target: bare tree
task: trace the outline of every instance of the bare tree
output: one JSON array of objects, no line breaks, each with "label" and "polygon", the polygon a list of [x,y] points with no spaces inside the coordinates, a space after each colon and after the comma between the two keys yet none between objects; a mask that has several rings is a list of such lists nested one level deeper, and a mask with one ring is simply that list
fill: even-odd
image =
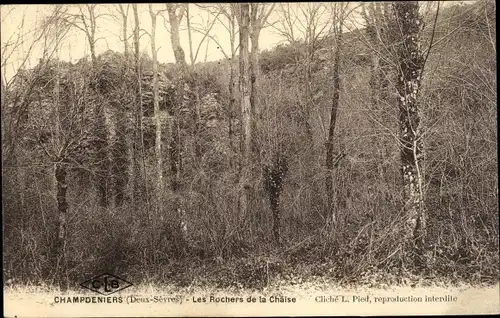
[{"label": "bare tree", "polygon": [[186,12],[186,4],[174,4],[170,3],[165,5],[168,13],[168,21],[170,25],[170,30],[171,42],[176,62],[184,68],[187,67],[185,57],[185,53],[180,43],[180,24],[184,15]]},{"label": "bare tree", "polygon": [[124,9],[124,5],[120,3],[117,10],[120,15],[122,22],[122,36],[123,36],[122,40],[124,44],[124,53],[127,60],[128,62],[129,52],[128,31],[128,17],[130,6],[128,3]]},{"label": "bare tree", "polygon": [[132,4],[135,25],[134,26],[134,49],[136,81],[135,108],[135,127],[134,150],[134,166],[133,164],[134,180],[133,195],[135,200],[140,197],[141,187],[141,173],[145,179],[146,175],[145,171],[144,154],[143,120],[143,112],[142,89],[141,85],[142,81],[141,56],[140,49],[140,24],[137,4]]},{"label": "bare tree", "polygon": [[96,51],[95,49],[97,41],[102,38],[96,38],[97,24],[97,20],[104,15],[103,13],[99,14],[96,11],[97,4],[83,4],[83,5],[77,5],[78,13],[71,13],[67,9],[63,17],[64,20],[69,24],[84,32],[86,38],[89,45],[91,55],[91,59],[94,69],[97,67]]},{"label": "bare tree", "polygon": [[239,205],[241,217],[246,217],[248,210],[248,202],[250,187],[249,183],[250,175],[250,169],[251,139],[252,134],[251,127],[251,112],[250,97],[251,91],[249,73],[250,60],[249,59],[249,25],[250,21],[249,10],[249,4],[240,4],[239,25],[239,39],[240,43],[239,47],[240,81],[240,91],[241,97],[240,101],[241,113],[241,150],[240,194]]},{"label": "bare tree", "polygon": [[[40,94],[40,84],[50,71],[51,66],[49,62],[58,51],[62,41],[70,29],[60,22],[60,16],[63,11],[59,4],[39,24],[27,51],[21,50],[24,42],[24,14],[18,29],[20,31],[15,33],[2,45],[1,103],[2,117],[2,183],[3,189],[2,197],[8,193],[12,195],[12,199],[22,203],[24,199],[23,190],[19,191],[15,187],[12,192],[8,191],[13,179],[17,186],[23,187],[26,180],[19,171],[18,167],[23,165],[22,159],[18,155],[18,148],[25,146],[25,140],[29,140],[33,119],[40,119],[39,115],[33,113],[34,105]],[[54,160],[55,151],[52,151],[48,162],[55,163],[53,167],[56,205],[58,219],[56,228],[53,265],[59,275],[59,283],[61,288],[66,289],[66,253],[64,249],[67,237],[65,229],[67,206],[65,191],[66,187],[66,181],[64,173],[64,164]],[[26,65],[35,45],[48,38],[53,40],[44,42],[43,51],[45,59],[41,59],[35,70],[25,70]],[[20,58],[19,68],[13,78],[7,79],[5,72],[10,58],[15,50],[19,53]],[[43,123],[52,127],[58,127],[58,123],[48,121]],[[53,150],[65,152],[64,146]],[[59,140],[58,146],[69,145]],[[70,138],[75,136],[64,135],[64,137]],[[5,218],[9,217],[6,211]],[[5,228],[7,234],[9,229]]]},{"label": "bare tree", "polygon": [[[68,201],[67,192],[70,185],[67,177],[70,168],[80,168],[86,156],[82,156],[98,138],[93,129],[96,114],[93,110],[95,100],[88,96],[90,82],[86,76],[92,76],[92,72],[85,74],[84,66],[61,62],[57,59],[38,64],[34,69],[19,73],[16,81],[19,88],[35,79],[32,88],[36,93],[37,98],[26,100],[30,115],[27,118],[26,127],[30,128],[37,127],[36,131],[32,129],[26,140],[31,143],[44,154],[43,165],[53,165],[55,196],[57,211],[57,231],[54,242],[52,258],[60,289],[65,290],[68,286],[68,253],[66,247],[68,243],[68,210],[70,205]],[[56,57],[62,40],[69,30],[66,24],[62,23],[59,15],[61,7],[57,6],[45,22],[49,29],[48,35],[54,39]],[[86,78],[79,78],[75,75],[82,75]]]},{"label": "bare tree", "polygon": [[187,64],[185,60],[185,54],[180,42],[179,26],[186,11],[186,4],[166,4],[166,9],[168,13],[168,21],[170,25],[170,34],[173,52],[176,60],[177,68],[179,73],[176,85],[176,95],[172,111],[172,128],[170,131],[169,149],[171,178],[170,187],[175,196],[173,204],[175,210],[179,221],[179,227],[177,227],[181,232],[184,238],[187,234],[187,224],[185,218],[185,211],[183,207],[183,202],[180,194],[181,190],[182,154],[181,147],[179,117],[178,111],[185,102],[187,90],[186,78],[189,72]]},{"label": "bare tree", "polygon": [[407,216],[407,237],[413,239],[418,256],[423,252],[425,239],[427,214],[424,207],[423,170],[423,126],[421,120],[421,106],[419,102],[419,97],[422,84],[422,75],[424,70],[425,60],[420,47],[420,39],[423,22],[419,12],[419,4],[415,1],[409,2],[394,2],[393,7],[396,26],[399,31],[397,42],[398,62],[397,89],[399,96],[400,136],[401,148],[401,165],[403,180],[404,210]]},{"label": "bare tree", "polygon": [[[25,15],[23,15],[17,29],[20,32],[15,32],[2,44],[1,51],[1,72],[0,76],[1,86],[1,109],[3,121],[2,130],[2,164],[7,166],[15,163],[16,144],[20,137],[22,124],[24,118],[33,92],[33,88],[36,82],[36,78],[32,79],[21,92],[15,92],[23,94],[11,95],[11,88],[17,77],[25,69],[29,62],[29,59],[35,46],[43,40],[57,28],[62,36],[67,33],[68,29],[59,24],[55,23],[60,17],[62,10],[61,6],[57,6],[42,22],[38,27],[38,31],[33,34],[34,38],[26,51],[21,51],[25,41],[24,36],[28,34],[24,31]],[[16,53],[21,57],[18,66],[18,72],[8,80],[7,76],[7,67],[13,62],[12,57]],[[51,58],[57,50],[51,47],[50,52],[48,46],[44,44],[44,56]],[[53,39],[55,46],[53,47],[58,47],[63,37],[61,36]],[[1,15],[3,21],[14,9],[13,7],[11,10]],[[7,110],[6,105],[12,102],[11,107]],[[47,59],[40,60],[44,66]]]},{"label": "bare tree", "polygon": [[159,98],[158,64],[157,58],[156,39],[155,41],[156,31],[156,23],[159,12],[155,12],[153,9],[152,4],[149,4],[149,12],[152,20],[151,37],[151,48],[153,63],[153,99],[155,123],[156,128],[155,141],[156,170],[156,182],[157,208],[158,210],[162,209],[163,181],[162,147],[162,128],[160,115]]},{"label": "bare tree", "polygon": [[55,102],[55,116],[54,129],[49,145],[45,144],[39,140],[39,147],[43,148],[48,156],[49,161],[54,162],[54,172],[56,188],[56,198],[58,214],[58,233],[55,247],[57,258],[56,268],[60,268],[59,272],[61,276],[59,280],[61,290],[67,289],[68,277],[67,253],[66,248],[68,236],[68,215],[69,203],[67,198],[68,182],[67,177],[69,168],[75,166],[80,166],[77,158],[79,152],[88,147],[91,140],[95,140],[92,135],[90,127],[92,126],[89,115],[85,110],[88,106],[82,103],[86,100],[78,97],[85,94],[85,87],[83,87],[78,79],[71,78],[71,74],[65,78],[61,79],[59,66],[61,63],[56,60],[56,79],[53,91],[53,95],[51,99]]},{"label": "bare tree", "polygon": [[340,79],[341,57],[343,45],[343,27],[345,19],[346,19],[348,3],[336,3],[332,5],[332,21],[333,25],[332,30],[335,41],[335,51],[333,59],[333,70],[332,75],[333,79],[332,88],[333,91],[332,98],[328,136],[326,144],[326,161],[325,165],[327,172],[325,180],[326,184],[326,191],[328,200],[327,211],[326,215],[324,215],[325,220],[330,220],[335,224],[336,217],[335,212],[333,209],[333,200],[334,196],[333,191],[333,169],[340,161],[345,154],[343,152],[339,152],[336,158],[333,158],[334,146],[334,136],[336,124],[337,114],[339,106],[340,92]]},{"label": "bare tree", "polygon": [[[108,152],[109,134],[111,123],[106,109],[104,103],[97,103],[95,111],[97,116],[96,117],[95,129],[99,137],[95,144],[95,152],[98,157],[96,164],[99,172],[96,177],[95,184],[99,197],[100,206],[107,207],[110,202],[109,198],[111,182],[109,173],[111,164]],[[61,19],[68,24],[78,29],[84,33],[90,49],[92,65],[92,69],[94,74],[94,89],[98,89],[97,80],[98,75],[96,51],[96,42],[102,38],[96,38],[97,24],[98,19],[105,15],[96,12],[96,4],[77,5],[78,13],[70,13],[70,7],[65,8],[64,14],[61,15]]]},{"label": "bare tree", "polygon": [[290,44],[294,44],[298,41],[296,28],[299,16],[296,10],[296,6],[292,3],[280,3],[278,6],[279,19],[276,21],[277,26],[273,24],[273,29]]}]

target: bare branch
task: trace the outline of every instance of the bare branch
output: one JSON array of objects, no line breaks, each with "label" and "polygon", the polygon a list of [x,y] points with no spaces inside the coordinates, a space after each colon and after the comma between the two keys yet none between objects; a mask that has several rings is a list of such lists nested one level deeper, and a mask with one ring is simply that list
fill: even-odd
[{"label": "bare branch", "polygon": [[438,1],[435,17],[433,25],[432,33],[430,42],[426,54],[423,64],[423,68],[425,68],[426,63],[430,53],[431,49],[433,46],[433,44],[435,33],[440,6],[440,2]]},{"label": "bare branch", "polygon": [[222,13],[220,12],[219,12],[207,29],[203,37],[199,43],[199,44],[194,57],[194,61],[196,61],[198,55],[200,50],[201,46],[206,38],[207,38],[208,34],[212,29],[214,25],[217,20],[218,16]]}]

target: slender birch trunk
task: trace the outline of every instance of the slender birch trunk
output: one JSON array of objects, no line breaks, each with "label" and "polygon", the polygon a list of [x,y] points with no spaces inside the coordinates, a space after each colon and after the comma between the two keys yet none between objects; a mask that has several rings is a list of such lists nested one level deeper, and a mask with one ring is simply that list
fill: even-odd
[{"label": "slender birch trunk", "polygon": [[179,229],[184,239],[187,237],[187,226],[186,213],[184,209],[181,194],[182,151],[181,150],[180,129],[178,115],[178,110],[183,106],[186,93],[186,78],[188,74],[188,69],[183,48],[180,44],[180,39],[179,26],[185,11],[184,4],[180,5],[172,4],[166,4],[171,29],[170,34],[172,47],[178,69],[181,74],[180,79],[177,84],[175,103],[174,109],[172,112],[172,123],[170,131],[169,150],[171,178],[170,186],[175,198],[173,203],[173,207],[177,214],[179,222]]},{"label": "slender birch trunk", "polygon": [[239,205],[241,218],[245,217],[248,211],[248,200],[250,187],[249,183],[250,173],[250,158],[252,133],[251,126],[251,113],[250,94],[251,94],[249,72],[249,24],[250,20],[249,13],[249,4],[240,4],[240,27],[239,31],[240,43],[240,53],[239,57],[240,69],[240,83],[239,87],[241,96],[240,102],[241,112],[241,151],[240,194]]},{"label": "slender birch trunk", "polygon": [[[137,4],[132,4],[135,25],[134,30],[134,41],[135,61],[136,85],[135,108],[135,123],[134,158],[134,201],[137,201],[141,196],[142,188],[141,181],[146,181],[141,179],[142,171],[141,163],[144,159],[143,123],[143,114],[141,78],[140,44],[140,37],[139,35],[140,25],[137,7]],[[144,178],[145,180],[145,173]]]},{"label": "slender birch trunk", "polygon": [[157,53],[155,40],[157,13],[153,12],[151,3],[149,5],[150,15],[152,20],[151,39],[151,47],[153,63],[153,97],[154,113],[156,133],[155,134],[155,145],[156,167],[156,197],[157,210],[161,210],[162,205],[163,185],[163,175],[162,152],[162,130],[159,103],[159,92],[158,69]]}]

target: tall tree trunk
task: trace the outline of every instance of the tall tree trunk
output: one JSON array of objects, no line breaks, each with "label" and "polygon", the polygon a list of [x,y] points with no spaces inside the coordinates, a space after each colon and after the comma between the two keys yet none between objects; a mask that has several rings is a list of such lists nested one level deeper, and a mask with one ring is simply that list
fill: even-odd
[{"label": "tall tree trunk", "polygon": [[173,50],[176,63],[180,65],[184,68],[187,66],[185,59],[185,54],[180,43],[179,29],[180,23],[180,18],[176,15],[175,5],[171,4],[167,4],[167,9],[169,16],[169,20],[171,28],[170,32],[171,38],[171,42]]},{"label": "tall tree trunk", "polygon": [[339,105],[340,91],[340,78],[339,74],[340,66],[340,59],[342,52],[342,37],[343,17],[339,16],[339,21],[334,21],[334,23],[339,23],[338,27],[335,27],[335,40],[336,47],[333,66],[333,92],[328,137],[326,145],[326,164],[327,174],[325,179],[328,204],[328,207],[326,215],[324,215],[325,221],[330,220],[334,223],[336,222],[336,215],[333,206],[334,195],[333,186],[333,172],[334,166],[341,159],[340,155],[335,162],[333,156],[334,134],[336,125],[337,115]]},{"label": "tall tree trunk", "polygon": [[257,103],[257,95],[258,97],[257,86],[256,88],[258,77],[260,72],[259,67],[259,36],[260,30],[256,31],[253,31],[251,41],[252,44],[251,49],[251,97],[252,115],[258,115],[259,111]]},{"label": "tall tree trunk", "polygon": [[240,217],[244,218],[248,211],[248,200],[250,189],[249,178],[250,180],[250,171],[251,137],[252,139],[251,122],[250,86],[249,71],[249,24],[250,20],[249,15],[249,4],[240,4],[240,26],[239,30],[240,44],[240,52],[239,56],[240,70],[240,83],[239,87],[240,91],[241,123],[241,141],[240,188],[239,206],[240,210]]},{"label": "tall tree trunk", "polygon": [[137,6],[137,4],[132,4],[135,24],[134,33],[135,62],[136,84],[135,107],[136,105],[135,114],[134,162],[134,202],[137,202],[141,196],[142,188],[141,181],[147,181],[141,179],[141,163],[144,159],[143,125],[143,114],[141,76],[140,46],[139,33],[140,27]]},{"label": "tall tree trunk", "polygon": [[94,71],[95,70],[97,69],[97,61],[95,49],[95,43],[93,39],[89,39],[89,44],[91,55],[91,60]]},{"label": "tall tree trunk", "polygon": [[151,38],[151,45],[153,64],[153,99],[155,123],[156,128],[155,141],[155,152],[157,168],[156,166],[156,174],[157,180],[156,180],[157,210],[161,210],[162,205],[163,185],[163,175],[162,152],[162,130],[159,103],[159,93],[158,70],[157,52],[155,43],[156,23],[157,14],[152,10],[152,6],[150,3],[149,8],[152,21]]},{"label": "tall tree trunk", "polygon": [[125,58],[128,64],[129,56],[129,52],[128,33],[127,31],[128,27],[128,4],[127,7],[127,15],[123,9],[122,4],[119,4],[121,13],[122,15],[122,27],[124,47],[124,52]]},{"label": "tall tree trunk", "polygon": [[251,39],[251,63],[250,61],[251,67],[251,98],[250,96],[252,111],[252,115],[257,115],[258,113],[257,102],[256,97],[257,99],[257,90],[256,83],[260,72],[259,71],[259,36],[260,30],[253,30],[251,34],[252,34]]},{"label": "tall tree trunk", "polygon": [[180,193],[181,187],[182,156],[180,135],[179,114],[178,110],[182,108],[185,100],[186,92],[185,88],[186,84],[186,80],[189,71],[185,59],[184,51],[180,43],[179,25],[183,15],[182,8],[178,16],[176,12],[176,5],[172,4],[166,4],[167,9],[169,16],[171,41],[172,47],[178,68],[181,74],[180,79],[177,84],[175,102],[172,111],[172,121],[169,144],[169,149],[171,176],[171,189],[174,194],[174,198],[173,207],[177,214],[179,222],[179,229],[182,235],[181,237],[186,238],[187,234],[187,223],[185,219],[185,213],[182,200]]},{"label": "tall tree trunk", "polygon": [[[56,262],[55,266],[58,277],[59,288],[64,292],[67,288],[67,275],[66,249],[65,251],[67,237],[66,232],[67,215],[68,205],[66,197],[67,186],[66,179],[66,165],[64,161],[64,158],[56,157],[56,163],[54,167],[54,171],[58,220],[57,224],[58,228],[57,237],[55,243]],[[61,104],[60,100],[60,82],[59,67],[58,65],[54,90],[56,110],[55,137],[58,148],[63,144],[61,140],[64,121],[64,108]]]},{"label": "tall tree trunk", "polygon": [[[58,232],[55,246],[56,258],[56,264],[59,286],[62,291],[66,290],[68,286],[67,273],[66,245],[67,237],[67,218],[68,204],[66,195],[67,191],[67,164],[63,154],[61,153],[56,156],[54,170],[56,193],[56,197],[58,217]],[[56,144],[60,150],[64,142],[64,131],[67,131],[67,120],[66,105],[62,105],[63,98],[60,97],[60,82],[59,65],[58,63],[56,79],[54,90],[56,110],[55,136]]]},{"label": "tall tree trunk", "polygon": [[397,89],[400,96],[399,101],[399,110],[401,153],[401,163],[404,191],[404,207],[407,217],[407,236],[413,240],[416,255],[421,256],[423,252],[426,232],[426,213],[424,205],[423,181],[423,139],[421,117],[421,111],[418,98],[420,93],[424,63],[424,59],[420,47],[420,34],[423,21],[419,14],[419,7],[418,2],[412,1],[410,2],[395,2],[393,6],[396,22],[400,29],[400,38],[397,43],[398,62]]},{"label": "tall tree trunk", "polygon": [[126,61],[128,62],[129,56],[129,46],[127,38],[128,37],[127,30],[127,22],[128,21],[124,20],[123,25],[124,30],[123,31],[123,35],[125,40],[124,41],[124,53]]},{"label": "tall tree trunk", "polygon": [[252,152],[256,151],[258,146],[255,139],[257,131],[257,126],[258,114],[260,111],[258,103],[258,90],[257,81],[259,74],[259,36],[261,31],[260,26],[257,21],[257,13],[259,4],[254,3],[250,5],[250,24],[251,28],[250,35],[251,42],[250,61],[250,97],[251,113],[252,145]]}]

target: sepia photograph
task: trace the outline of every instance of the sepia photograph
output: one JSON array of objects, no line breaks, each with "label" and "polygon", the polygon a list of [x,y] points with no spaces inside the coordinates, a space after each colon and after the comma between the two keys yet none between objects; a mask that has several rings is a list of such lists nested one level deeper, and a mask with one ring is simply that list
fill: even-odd
[{"label": "sepia photograph", "polygon": [[500,314],[497,110],[496,1],[490,0],[471,1],[434,1],[211,3],[121,3],[1,5],[1,116],[3,279],[4,317],[247,316]]}]

